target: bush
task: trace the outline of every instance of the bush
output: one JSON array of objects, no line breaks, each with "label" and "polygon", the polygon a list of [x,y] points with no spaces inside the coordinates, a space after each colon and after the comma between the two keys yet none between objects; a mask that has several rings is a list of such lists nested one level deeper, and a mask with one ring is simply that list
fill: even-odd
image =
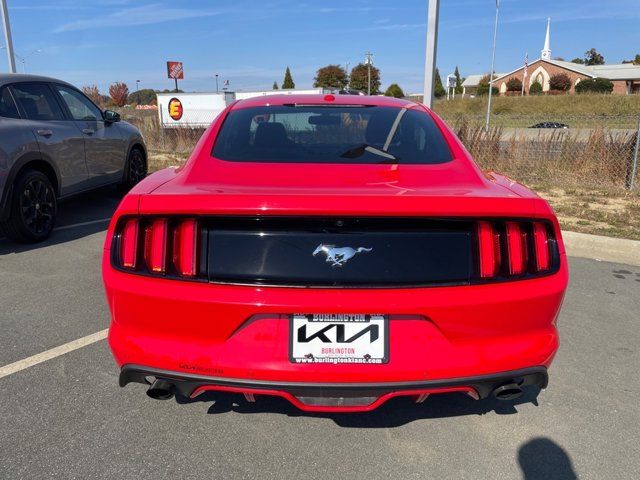
[{"label": "bush", "polygon": [[[489,75],[485,75],[479,82],[476,93],[479,96],[487,95],[489,92]],[[493,85],[492,90],[492,95],[498,95],[499,93],[499,89]]]},{"label": "bush", "polygon": [[393,83],[386,90],[384,95],[386,96],[398,98],[402,98],[405,96],[403,91],[399,85],[395,83]]},{"label": "bush", "polygon": [[610,80],[602,78],[594,78],[582,80],[576,85],[575,89],[576,93],[611,93],[613,90],[613,84]]},{"label": "bush", "polygon": [[537,82],[532,83],[529,89],[529,94],[532,95],[538,95],[542,93],[543,91],[543,87],[540,83],[536,81]]},{"label": "bush", "polygon": [[130,93],[127,100],[127,104],[146,105],[156,105],[157,100],[156,92],[152,89],[143,89]]},{"label": "bush", "polygon": [[522,90],[522,81],[517,78],[513,77],[511,77],[506,83],[508,93],[509,92],[521,92]]},{"label": "bush", "polygon": [[549,82],[551,90],[554,90],[566,92],[570,90],[572,82],[568,75],[562,73],[551,76]]}]

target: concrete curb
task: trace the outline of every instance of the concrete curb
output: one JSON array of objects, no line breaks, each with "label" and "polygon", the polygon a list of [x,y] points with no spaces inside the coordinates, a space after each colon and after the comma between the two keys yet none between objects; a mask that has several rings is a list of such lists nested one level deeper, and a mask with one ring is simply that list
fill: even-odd
[{"label": "concrete curb", "polygon": [[582,257],[611,262],[640,266],[640,241],[586,234],[568,231],[563,231],[562,234],[567,253],[570,256]]}]

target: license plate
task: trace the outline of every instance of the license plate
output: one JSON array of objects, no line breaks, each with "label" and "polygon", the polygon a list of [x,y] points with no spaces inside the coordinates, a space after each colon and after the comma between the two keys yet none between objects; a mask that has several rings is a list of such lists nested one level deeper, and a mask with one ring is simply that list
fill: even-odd
[{"label": "license plate", "polygon": [[381,314],[295,314],[290,317],[290,361],[296,363],[345,363],[380,364],[388,362],[388,317]]}]

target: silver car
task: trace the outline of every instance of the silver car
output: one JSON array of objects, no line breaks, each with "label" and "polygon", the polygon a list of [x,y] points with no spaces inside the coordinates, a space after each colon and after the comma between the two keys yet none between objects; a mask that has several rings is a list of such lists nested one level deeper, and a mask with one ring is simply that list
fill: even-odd
[{"label": "silver car", "polygon": [[138,128],[120,119],[119,113],[109,110],[103,111],[78,89],[63,81],[34,75],[0,74],[0,233],[20,242],[35,242],[45,239],[53,228],[56,216],[57,200],[110,184],[119,184],[126,190],[145,177],[147,172],[147,156],[144,141]]}]

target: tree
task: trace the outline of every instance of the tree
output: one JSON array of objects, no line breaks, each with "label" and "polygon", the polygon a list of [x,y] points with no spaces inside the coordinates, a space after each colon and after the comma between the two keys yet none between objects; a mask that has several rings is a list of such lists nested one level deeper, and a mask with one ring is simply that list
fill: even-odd
[{"label": "tree", "polygon": [[103,107],[107,104],[104,100],[104,96],[100,93],[98,87],[95,85],[90,85],[82,87],[82,92],[97,105]]},{"label": "tree", "polygon": [[398,98],[402,98],[405,96],[403,91],[400,86],[396,83],[392,83],[387,89],[384,94],[386,96]]},{"label": "tree", "polygon": [[445,96],[446,95],[446,91],[443,85],[441,77],[438,69],[437,67],[435,72],[434,91],[434,95],[436,98],[440,98]]},{"label": "tree", "polygon": [[543,91],[543,87],[541,83],[537,81],[534,81],[529,88],[529,94],[532,95],[537,95],[542,93]]},{"label": "tree", "polygon": [[629,64],[640,65],[640,54],[636,54],[634,59],[632,60],[623,60],[622,63],[625,64]]},{"label": "tree", "polygon": [[585,63],[584,59],[577,57],[572,60],[571,59],[571,63],[580,64],[585,64]]},{"label": "tree", "polygon": [[594,65],[601,65],[605,64],[605,59],[601,54],[597,52],[595,48],[592,48],[585,53],[585,65],[591,66]]},{"label": "tree", "polygon": [[348,75],[345,69],[338,65],[332,64],[325,66],[318,69],[314,80],[314,87],[330,88],[339,89],[344,89],[348,83]]},{"label": "tree", "polygon": [[550,89],[560,91],[566,92],[570,90],[572,82],[569,76],[563,73],[559,73],[551,76],[549,81]]},{"label": "tree", "polygon": [[114,105],[120,107],[124,106],[126,104],[129,92],[128,88],[126,84],[121,82],[117,82],[112,84],[109,88],[109,94],[111,98]]},{"label": "tree", "polygon": [[127,103],[131,104],[146,105],[156,105],[157,101],[157,97],[156,92],[152,89],[142,89],[137,91],[133,92],[128,96]]},{"label": "tree", "polygon": [[508,79],[506,83],[507,91],[512,92],[520,92],[522,91],[522,87],[523,85],[521,80],[515,77],[512,77]]},{"label": "tree", "polygon": [[[482,95],[487,95],[489,92],[489,75],[487,74],[479,81],[476,93],[481,96]],[[498,95],[499,91],[497,87],[493,86],[492,89],[492,95]],[[494,76],[495,78],[495,73]]]},{"label": "tree", "polygon": [[277,90],[279,89],[278,85],[276,81],[274,81],[273,86],[273,90]]},{"label": "tree", "polygon": [[[359,90],[365,92],[368,90],[368,65],[361,63],[353,67],[350,76],[350,81],[349,85],[351,89]],[[380,73],[379,69],[372,65],[370,66],[371,72],[371,94],[374,95],[379,93],[380,85]]]},{"label": "tree", "polygon": [[564,61],[566,60],[562,57],[558,56],[559,57],[554,57],[554,60],[559,61]]},{"label": "tree", "polygon": [[576,85],[575,89],[576,93],[611,93],[613,90],[613,84],[610,80],[602,78],[592,78],[588,79],[582,80]]},{"label": "tree", "polygon": [[454,75],[456,79],[455,88],[455,93],[458,94],[462,94],[463,90],[463,88],[462,84],[463,80],[460,75],[459,71],[458,66],[456,66],[454,71]]},{"label": "tree", "polygon": [[292,76],[289,67],[287,66],[285,73],[284,79],[282,83],[282,89],[293,89],[295,88],[295,84],[292,78]]}]

